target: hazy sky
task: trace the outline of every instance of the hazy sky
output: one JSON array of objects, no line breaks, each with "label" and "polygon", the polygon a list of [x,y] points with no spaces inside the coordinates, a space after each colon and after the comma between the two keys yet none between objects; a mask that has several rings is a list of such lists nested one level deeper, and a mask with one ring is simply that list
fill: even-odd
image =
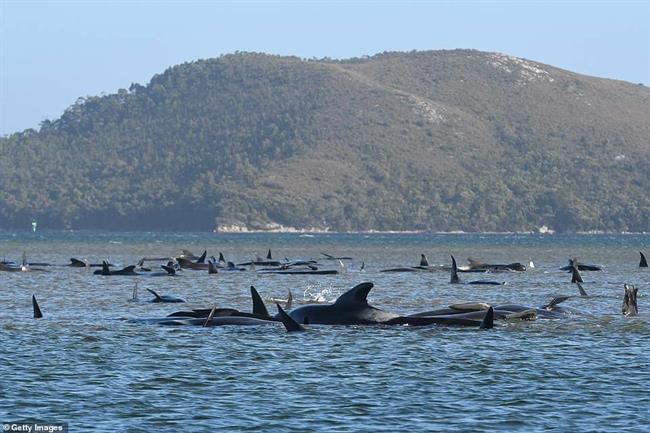
[{"label": "hazy sky", "polygon": [[355,2],[331,1],[308,2],[128,1],[79,1],[73,2],[0,0],[0,135],[37,126],[43,120],[56,118],[79,97],[114,92],[135,82],[146,84],[152,76],[175,64],[237,51],[253,51],[309,57],[345,58],[391,51],[467,48],[507,53],[585,74],[650,84],[650,0],[628,1],[467,1],[461,2],[439,1],[400,2],[376,1]]}]

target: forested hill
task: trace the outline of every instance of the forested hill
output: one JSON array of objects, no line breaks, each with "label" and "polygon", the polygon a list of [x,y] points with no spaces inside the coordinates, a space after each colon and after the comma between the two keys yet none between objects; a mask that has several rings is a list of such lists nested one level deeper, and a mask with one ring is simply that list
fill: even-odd
[{"label": "forested hill", "polygon": [[546,225],[558,231],[598,230],[650,231],[650,90],[643,85],[584,76],[542,64],[500,54],[466,50],[379,54],[373,57],[338,61],[239,53],[175,66],[152,78],[148,86],[134,84],[109,96],[81,98],[58,119],[42,122],[39,130],[27,130],[0,139],[0,227],[27,227],[34,217],[41,227],[70,228],[209,230],[219,225],[238,224],[257,229],[270,223],[341,230],[520,231]]}]

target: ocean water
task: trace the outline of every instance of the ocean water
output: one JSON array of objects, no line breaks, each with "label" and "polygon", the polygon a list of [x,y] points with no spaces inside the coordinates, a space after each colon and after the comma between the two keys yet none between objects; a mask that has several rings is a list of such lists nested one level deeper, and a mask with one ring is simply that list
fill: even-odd
[{"label": "ocean water", "polygon": [[[129,265],[144,256],[175,256],[182,247],[243,262],[272,250],[275,259],[323,257],[321,252],[354,257],[345,263],[356,269],[365,261],[365,271],[331,276],[279,276],[242,272],[213,274],[184,270],[179,278],[105,277],[93,275],[92,270],[53,265],[42,272],[0,274],[0,421],[33,420],[67,422],[73,432],[225,431],[284,432],[472,431],[647,432],[650,421],[650,270],[638,268],[640,250],[650,255],[650,235],[571,235],[297,234],[130,233],[42,231],[37,233],[0,231],[0,256],[19,262],[24,251],[28,260],[63,265],[72,257]],[[368,300],[381,309],[407,314],[465,301],[543,306],[555,295],[578,294],[568,275],[558,270],[571,257],[603,266],[602,272],[582,272],[589,298],[571,298],[563,304],[572,311],[563,318],[525,322],[498,322],[492,330],[441,327],[313,326],[305,333],[287,333],[282,326],[168,327],[136,323],[126,319],[162,317],[180,309],[220,306],[251,310],[249,286],[256,286],[272,312],[274,300],[284,301],[291,289],[297,304],[331,300],[363,280],[375,282]],[[388,274],[378,270],[399,265],[418,265],[420,253],[426,253],[431,264],[448,264],[452,253],[462,265],[468,256],[494,263],[533,262],[536,266],[523,273],[497,273],[486,277],[507,282],[504,286],[450,285],[447,272]],[[639,287],[639,316],[626,318],[620,315],[625,282]],[[153,304],[146,288],[187,299],[188,304]],[[32,319],[31,294],[37,297],[45,318]],[[133,286],[138,281],[140,301],[132,301]],[[324,261],[322,268],[338,268],[338,263]],[[463,274],[462,279],[486,278],[476,274]]]}]

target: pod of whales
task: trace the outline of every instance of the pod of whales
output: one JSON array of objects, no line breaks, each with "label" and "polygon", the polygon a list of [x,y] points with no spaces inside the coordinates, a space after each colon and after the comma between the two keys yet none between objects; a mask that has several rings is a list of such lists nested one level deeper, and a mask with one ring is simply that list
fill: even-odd
[{"label": "pod of whales", "polygon": [[[565,301],[579,296],[556,296],[547,305],[535,306],[512,304],[488,304],[479,302],[454,304],[438,309],[405,315],[381,309],[369,304],[367,297],[374,285],[370,282],[364,282],[353,287],[337,298],[333,303],[300,305],[292,309],[292,296],[290,291],[287,305],[283,307],[277,304],[277,314],[271,316],[255,287],[251,286],[252,313],[232,308],[213,307],[174,312],[165,317],[149,319],[132,319],[133,322],[167,325],[212,327],[230,325],[242,326],[263,325],[283,325],[288,332],[303,331],[315,325],[330,325],[429,326],[433,325],[492,328],[495,320],[532,320],[538,318],[559,318],[576,311],[564,306]],[[144,266],[145,259],[139,259],[138,264],[112,270],[109,261],[103,261],[100,269],[93,274],[108,276],[118,275],[139,276],[173,276],[177,274],[176,262],[181,267],[189,261],[188,269],[206,269],[211,273],[247,270],[231,262],[226,262],[221,252],[218,264],[213,257],[206,264],[207,251],[192,261],[181,256],[160,267],[163,271],[154,272]],[[340,271],[317,268],[315,260],[285,260],[278,265],[258,270],[257,274],[270,273],[296,275],[304,274],[315,275],[335,274]],[[561,269],[571,272],[571,282],[576,285],[581,297],[589,297],[582,285],[583,279],[580,270],[601,270],[601,266],[580,264],[575,258],[569,260],[569,265]],[[477,272],[522,271],[518,264],[485,264],[468,258],[470,263],[466,271]],[[625,284],[622,312],[625,316],[638,316],[637,287]],[[459,276],[460,270],[455,259],[452,255],[450,271],[450,283],[502,285],[503,282],[484,280],[463,282]],[[39,269],[30,267],[23,255],[23,266],[4,261],[0,265],[0,270],[11,272],[24,272]],[[155,297],[148,302],[157,303],[179,303],[186,302],[182,298],[160,294],[152,289],[145,289]],[[406,268],[410,272],[440,270],[443,266],[431,266],[425,254],[421,254],[419,265]],[[36,319],[44,317],[34,294],[32,298],[33,316]],[[252,268],[257,263],[271,266],[271,250],[265,258],[250,262]],[[71,258],[70,267],[86,267],[93,266],[82,260]],[[647,266],[645,255],[641,251],[639,267]],[[329,260],[343,260],[349,257],[337,257],[321,253]],[[133,296],[137,296],[136,288]]]}]

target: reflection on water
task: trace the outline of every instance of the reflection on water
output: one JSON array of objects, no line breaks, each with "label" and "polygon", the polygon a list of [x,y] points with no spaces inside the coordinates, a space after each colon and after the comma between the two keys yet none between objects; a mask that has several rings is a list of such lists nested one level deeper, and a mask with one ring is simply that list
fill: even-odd
[{"label": "reflection on water", "polygon": [[[71,257],[127,265],[142,257],[173,255],[185,248],[215,256],[221,250],[229,261],[244,262],[271,249],[275,259],[322,258],[324,253],[352,256],[357,269],[364,260],[365,271],[332,276],[303,276],[258,275],[248,272],[209,274],[185,270],[179,278],[103,277],[92,275],[92,270],[57,266],[44,273],[0,273],[0,338],[5,347],[0,356],[0,412],[2,421],[28,419],[69,421],[72,431],[246,431],[548,431],[647,431],[650,385],[650,306],[647,302],[649,270],[638,268],[638,250],[648,251],[649,235],[540,236],[536,235],[315,234],[312,238],[294,234],[222,235],[195,233],[0,232],[0,257],[19,261],[24,250],[29,260],[65,265]],[[219,306],[251,310],[249,286],[253,284],[267,301],[286,300],[291,289],[295,304],[333,300],[346,289],[364,280],[376,283],[368,298],[374,306],[406,314],[465,301],[543,306],[556,294],[578,294],[568,274],[558,271],[573,256],[584,262],[604,265],[603,272],[583,272],[588,298],[572,298],[564,303],[574,312],[561,319],[506,323],[498,322],[494,330],[390,327],[312,327],[307,333],[287,334],[281,326],[201,328],[172,328],[130,323],[123,318],[161,317],[179,309]],[[495,278],[509,282],[506,286],[451,286],[446,272],[394,274],[379,273],[380,268],[418,264],[420,253],[426,253],[431,264],[447,264],[452,253],[463,263],[468,256],[501,263],[534,261],[535,268],[520,274],[498,274]],[[148,300],[147,288],[186,299],[189,305],[157,304],[130,301],[137,280],[142,300]],[[622,318],[621,311],[624,282],[639,287],[639,317]],[[45,319],[32,320],[31,294],[37,295]],[[336,260],[323,265],[338,269]]]}]

